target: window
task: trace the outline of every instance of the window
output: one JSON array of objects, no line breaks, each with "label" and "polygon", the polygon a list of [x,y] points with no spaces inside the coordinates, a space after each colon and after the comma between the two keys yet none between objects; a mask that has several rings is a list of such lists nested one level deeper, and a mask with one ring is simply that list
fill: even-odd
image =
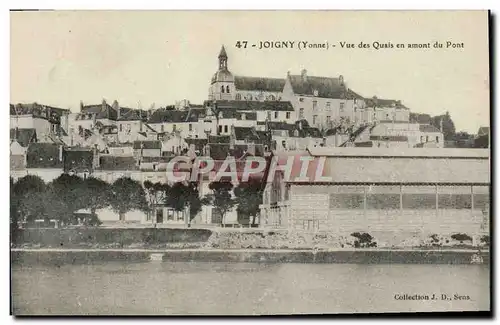
[{"label": "window", "polygon": [[225,125],[224,128],[224,132],[227,133],[228,131],[228,125]]},{"label": "window", "polygon": [[267,99],[271,101],[275,101],[276,99],[274,95],[269,95]]},{"label": "window", "polygon": [[490,201],[489,188],[488,186],[474,186],[473,191],[473,202],[474,210],[483,210],[483,211],[489,208]]},{"label": "window", "polygon": [[429,142],[429,136],[426,136],[426,142]]},{"label": "window", "polygon": [[191,123],[189,125],[189,131],[192,131],[193,129],[193,127]]},{"label": "window", "polygon": [[330,209],[364,209],[364,188],[361,186],[357,187],[347,186],[338,186],[331,189],[336,193],[330,194]]},{"label": "window", "polygon": [[274,118],[277,119],[278,119],[279,114],[278,114],[277,110],[275,113],[274,111]]},{"label": "window", "polygon": [[436,136],[436,143],[439,143],[439,136]]},{"label": "window", "polygon": [[267,119],[270,120],[271,120],[271,113],[269,110],[267,113]]},{"label": "window", "polygon": [[303,102],[304,100],[304,98],[299,98],[299,102]]},{"label": "window", "polygon": [[230,85],[226,86],[226,93],[230,93],[230,89],[229,86]]},{"label": "window", "polygon": [[161,132],[164,132],[164,126],[162,123],[161,128]]},{"label": "window", "polygon": [[176,124],[173,124],[173,128],[172,129],[174,133],[176,130]]},{"label": "window", "polygon": [[120,124],[119,127],[119,131],[122,132],[123,130],[123,124]]},{"label": "window", "polygon": [[440,186],[438,189],[438,209],[471,209],[472,205],[471,188],[466,186]]},{"label": "window", "polygon": [[141,120],[139,123],[139,132],[143,132],[143,124]]},{"label": "window", "polygon": [[299,111],[299,119],[303,119],[304,117],[304,108],[300,108]]},{"label": "window", "polygon": [[402,199],[403,209],[422,210],[436,209],[436,190],[435,186],[404,186],[403,189]]},{"label": "window", "polygon": [[420,138],[420,142],[423,143],[424,141],[424,136],[421,136]]},{"label": "window", "polygon": [[286,119],[290,119],[291,115],[291,113],[290,112],[286,112]]},{"label": "window", "polygon": [[313,115],[313,119],[312,124],[316,124],[317,122],[317,115]]},{"label": "window", "polygon": [[222,133],[222,125],[219,125],[218,130],[219,128],[219,133]]},{"label": "window", "polygon": [[326,116],[326,122],[329,123],[331,122],[331,116]]},{"label": "window", "polygon": [[345,105],[342,101],[340,104],[340,112],[343,112],[344,110],[344,105]]},{"label": "window", "polygon": [[237,93],[239,94],[236,94],[236,98],[235,96],[236,100],[241,100],[241,94]]},{"label": "window", "polygon": [[221,92],[224,93],[225,91],[225,90],[224,86],[221,86]]},{"label": "window", "polygon": [[317,101],[315,101],[317,100],[313,101],[313,109],[316,109],[317,107]]},{"label": "window", "polygon": [[326,109],[330,109],[331,107],[331,103],[330,102],[326,102]]},{"label": "window", "polygon": [[285,149],[286,149],[286,140],[282,140],[282,148]]},{"label": "window", "polygon": [[367,209],[371,209],[396,210],[401,208],[400,195],[400,186],[368,186],[366,190],[366,205]]}]

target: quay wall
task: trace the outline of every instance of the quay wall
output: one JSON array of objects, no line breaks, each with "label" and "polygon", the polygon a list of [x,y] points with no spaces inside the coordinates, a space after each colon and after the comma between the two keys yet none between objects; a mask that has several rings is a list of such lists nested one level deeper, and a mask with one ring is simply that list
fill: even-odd
[{"label": "quay wall", "polygon": [[[236,263],[340,263],[363,264],[471,264],[472,258],[479,251],[469,250],[383,250],[379,249],[367,250],[340,250],[315,252],[311,250],[261,250],[257,251],[247,250],[166,250],[160,251],[142,250],[25,250],[11,250],[11,264],[33,265],[38,264],[58,266],[68,264],[95,264],[111,262],[145,262],[149,263],[174,262],[213,262]],[[483,260],[482,264],[489,264],[490,255],[488,250],[479,253]],[[151,254],[159,256],[159,260],[151,261]]]}]

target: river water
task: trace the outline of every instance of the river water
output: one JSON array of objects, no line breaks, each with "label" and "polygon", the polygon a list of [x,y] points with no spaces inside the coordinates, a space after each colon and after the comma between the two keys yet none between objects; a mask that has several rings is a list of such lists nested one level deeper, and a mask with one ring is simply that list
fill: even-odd
[{"label": "river water", "polygon": [[[164,315],[221,315],[346,313],[483,310],[489,310],[489,267],[484,265],[413,265],[337,264],[275,264],[227,263],[173,263],[159,262],[137,263],[112,262],[98,265],[28,266],[12,265],[12,303],[14,314],[89,315],[143,315],[147,314]],[[401,300],[405,293],[411,296],[416,294],[440,297],[436,300]],[[462,296],[467,300],[453,300],[454,294]],[[447,294],[452,300],[441,300],[441,294]]]}]

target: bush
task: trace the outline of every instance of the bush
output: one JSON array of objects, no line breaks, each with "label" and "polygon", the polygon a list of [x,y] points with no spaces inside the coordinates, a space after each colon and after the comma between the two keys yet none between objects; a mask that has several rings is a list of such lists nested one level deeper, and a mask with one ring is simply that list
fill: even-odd
[{"label": "bush", "polygon": [[483,236],[482,236],[480,240],[483,245],[490,245],[490,236],[486,235],[485,235]]},{"label": "bush", "polygon": [[354,245],[355,248],[362,248],[377,247],[377,242],[373,241],[374,239],[371,235],[367,233],[362,233],[356,232],[351,234],[351,236],[356,238]]},{"label": "bush", "polygon": [[460,241],[460,243],[463,243],[463,241],[472,241],[472,239],[471,237],[467,235],[462,233],[457,233],[459,234],[455,234],[451,235],[451,238],[455,240]]}]

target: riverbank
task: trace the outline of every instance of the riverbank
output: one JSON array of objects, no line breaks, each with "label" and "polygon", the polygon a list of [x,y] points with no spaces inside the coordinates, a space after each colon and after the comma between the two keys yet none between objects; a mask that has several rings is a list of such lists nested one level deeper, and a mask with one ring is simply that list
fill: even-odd
[{"label": "riverbank", "polygon": [[483,264],[489,264],[490,255],[489,251],[482,251],[466,249],[386,249],[374,248],[313,250],[313,249],[195,249],[25,249],[13,248],[11,252],[11,263],[16,264],[28,265],[37,264],[55,265],[74,264],[92,264],[116,261],[137,262],[185,262],[268,263],[339,263],[362,264],[470,264],[478,261],[476,257],[480,256]]},{"label": "riverbank", "polygon": [[[311,233],[283,230],[247,229],[246,231],[221,229],[163,228],[159,229],[149,228],[78,228],[74,229],[20,229],[12,239],[11,248],[37,249],[45,248],[84,249],[204,249],[208,248],[221,249],[315,249],[323,250],[357,248],[410,249],[416,248],[425,249],[474,249],[478,246],[483,250],[489,248],[489,237],[470,234],[429,234],[396,232],[390,231],[343,233]],[[472,237],[476,239],[475,244]]]}]

